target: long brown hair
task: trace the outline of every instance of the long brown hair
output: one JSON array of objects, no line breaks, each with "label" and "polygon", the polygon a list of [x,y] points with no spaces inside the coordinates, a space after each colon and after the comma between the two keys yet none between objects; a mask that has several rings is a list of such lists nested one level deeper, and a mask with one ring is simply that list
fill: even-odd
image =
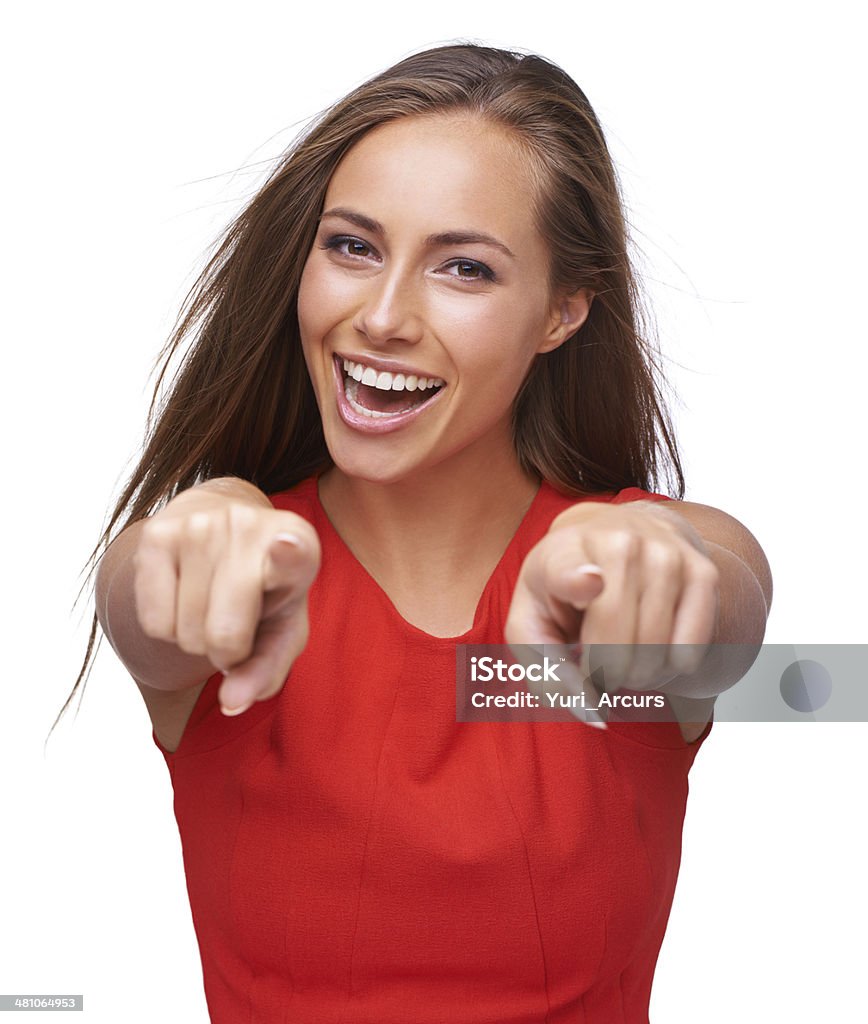
[{"label": "long brown hair", "polygon": [[[662,397],[663,377],[648,332],[638,285],[631,266],[619,182],[598,121],[585,95],[565,72],[543,57],[470,44],[440,46],[411,56],[364,83],[318,118],[280,160],[258,193],[232,224],[186,297],[165,349],[149,412],[143,454],[130,475],[88,563],[87,584],[105,547],[127,526],[155,511],[181,491],[207,478],[230,475],[247,479],[267,493],[277,493],[332,465],[301,348],[296,308],[300,277],[314,238],[329,180],[345,153],[371,129],[398,118],[465,111],[510,129],[531,167],[537,187],[532,202],[538,228],[549,244],[551,288],[590,288],[595,296],[587,320],[572,339],[535,360],[514,403],[513,438],[522,468],[577,496],[628,488],[658,489],[661,465],[672,471],[667,493],[683,497],[684,479],[674,435]],[[94,617],[84,664],[59,719],[91,665],[98,625]],[[194,339],[168,382],[169,365],[187,339]]]}]

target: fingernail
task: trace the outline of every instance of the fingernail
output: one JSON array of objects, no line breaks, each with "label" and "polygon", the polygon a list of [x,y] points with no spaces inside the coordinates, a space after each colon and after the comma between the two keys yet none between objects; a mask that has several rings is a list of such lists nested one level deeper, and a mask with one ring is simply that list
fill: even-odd
[{"label": "fingernail", "polygon": [[239,715],[251,707],[254,702],[251,700],[237,707],[228,707],[222,704],[220,706],[222,713],[227,716],[235,716]]},{"label": "fingernail", "polygon": [[572,571],[577,575],[581,574],[596,575],[602,578],[603,572],[602,568],[598,565],[593,563],[588,563],[578,567]]},{"label": "fingernail", "polygon": [[285,544],[296,547],[300,547],[301,543],[300,539],[297,535],[289,533],[280,533],[275,535],[274,540],[278,541]]},{"label": "fingernail", "polygon": [[597,712],[590,709],[570,708],[570,710],[578,720],[591,727],[605,731],[608,727],[606,723],[598,716]]},{"label": "fingernail", "polygon": [[[559,667],[562,674],[562,681],[572,695],[577,696],[589,697],[580,674],[575,665],[568,662]],[[597,709],[589,706],[576,706],[570,705],[569,710],[576,719],[594,728],[607,730],[608,726]]]}]

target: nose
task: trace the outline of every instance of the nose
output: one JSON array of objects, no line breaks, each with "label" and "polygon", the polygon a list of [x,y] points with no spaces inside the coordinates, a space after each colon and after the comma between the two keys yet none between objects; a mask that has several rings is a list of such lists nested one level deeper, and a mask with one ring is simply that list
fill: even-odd
[{"label": "nose", "polygon": [[422,320],[419,314],[420,300],[410,274],[402,274],[397,267],[390,271],[385,270],[366,281],[361,304],[353,320],[353,327],[368,338],[372,344],[382,345],[394,341],[414,344],[421,340],[423,333]]}]

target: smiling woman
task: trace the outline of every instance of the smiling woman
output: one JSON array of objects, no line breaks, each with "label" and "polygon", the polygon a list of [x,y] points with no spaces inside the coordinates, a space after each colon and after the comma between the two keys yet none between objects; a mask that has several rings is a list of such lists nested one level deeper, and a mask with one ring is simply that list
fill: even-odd
[{"label": "smiling woman", "polygon": [[[688,771],[709,730],[714,697],[749,666],[710,665],[708,647],[761,642],[772,580],[761,547],[740,523],[716,509],[683,502],[683,478],[653,349],[644,336],[615,171],[588,99],[564,71],[539,56],[458,44],[417,53],[365,83],[325,113],[294,146],[235,222],[196,286],[166,353],[164,368],[187,335],[196,335],[150,426],[145,448],[95,553],[97,621],[140,689],[171,778],[209,1010],[215,1024],[282,1020],[366,1024],[595,1024],[646,1022],[651,985],[678,874]],[[618,645],[619,660],[606,665],[606,705],[672,710],[655,721],[604,721],[575,709],[575,721],[460,721],[456,710],[456,646],[506,644]],[[672,494],[656,492],[665,466]]]},{"label": "smiling woman", "polygon": [[[498,464],[504,468],[498,482],[528,496],[536,489],[517,464],[512,438],[512,405],[535,357],[564,343],[587,318],[591,297],[588,289],[551,291],[549,277],[549,253],[526,197],[533,194],[535,176],[511,132],[481,116],[463,112],[402,118],[370,132],[347,154],[329,181],[316,242],[307,260],[299,288],[298,315],[302,346],[322,419],[327,446],[338,471],[328,475],[331,504],[353,502],[347,491],[361,481],[398,482],[405,491],[422,475],[445,496],[484,478],[484,467]],[[360,385],[346,387],[344,375],[333,371],[346,360],[361,365]],[[395,388],[416,394],[384,399]],[[431,381],[440,382],[433,397],[425,394]]]}]

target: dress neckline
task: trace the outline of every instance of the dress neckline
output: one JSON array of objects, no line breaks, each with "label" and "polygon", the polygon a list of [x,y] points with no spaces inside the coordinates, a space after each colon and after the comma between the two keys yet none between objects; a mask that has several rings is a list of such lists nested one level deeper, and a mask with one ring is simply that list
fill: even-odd
[{"label": "dress neckline", "polygon": [[313,499],[320,518],[333,543],[339,546],[347,558],[381,596],[395,621],[404,632],[430,643],[467,643],[483,626],[483,614],[493,583],[500,574],[503,565],[509,558],[529,526],[541,501],[547,482],[542,479],[531,502],[488,578],[477,602],[471,627],[462,634],[446,637],[435,636],[409,622],[399,611],[386,591],[359,560],[332,523],[319,497],[319,473],[312,480],[311,487]]}]

